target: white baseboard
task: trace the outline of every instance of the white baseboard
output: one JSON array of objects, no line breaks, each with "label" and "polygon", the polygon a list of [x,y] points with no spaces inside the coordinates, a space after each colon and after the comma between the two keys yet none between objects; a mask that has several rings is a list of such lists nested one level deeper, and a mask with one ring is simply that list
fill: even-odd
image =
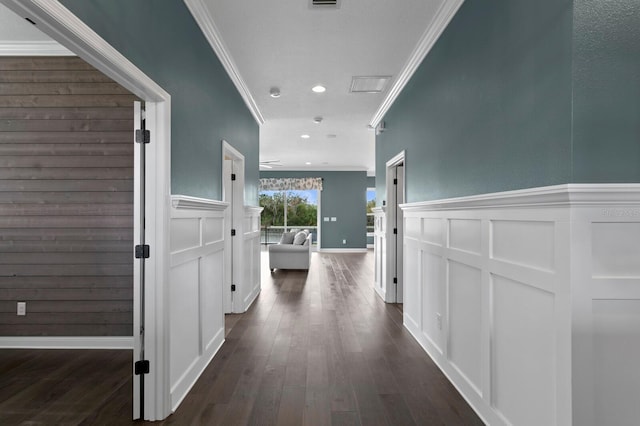
[{"label": "white baseboard", "polygon": [[0,348],[7,349],[124,349],[133,350],[133,337],[128,336],[118,337],[87,337],[83,336],[79,337],[37,336],[23,336],[11,337],[5,336],[0,338]]},{"label": "white baseboard", "polygon": [[318,250],[318,251],[322,253],[367,253],[367,248],[346,248],[342,249],[338,248],[322,248]]},{"label": "white baseboard", "polygon": [[55,41],[40,40],[42,41],[14,41],[8,42],[4,41],[0,41],[0,56],[77,56],[66,48]]}]

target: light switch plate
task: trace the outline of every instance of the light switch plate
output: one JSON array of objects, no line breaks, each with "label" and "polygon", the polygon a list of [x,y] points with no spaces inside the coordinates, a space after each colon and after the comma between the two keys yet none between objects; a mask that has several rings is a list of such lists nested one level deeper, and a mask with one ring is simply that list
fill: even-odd
[{"label": "light switch plate", "polygon": [[331,221],[334,222],[338,221],[337,220],[337,218],[335,217],[331,217]]},{"label": "light switch plate", "polygon": [[20,316],[25,316],[26,314],[26,302],[17,302],[17,315]]}]

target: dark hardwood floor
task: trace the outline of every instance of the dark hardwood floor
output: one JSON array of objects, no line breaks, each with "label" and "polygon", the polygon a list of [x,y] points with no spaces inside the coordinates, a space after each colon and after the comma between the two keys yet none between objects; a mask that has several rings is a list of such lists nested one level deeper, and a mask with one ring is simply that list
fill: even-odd
[{"label": "dark hardwood floor", "polygon": [[[481,421],[425,353],[402,326],[402,313],[398,306],[384,304],[373,291],[373,254],[314,254],[310,271],[276,271],[270,274],[263,257],[262,293],[246,314],[228,316],[226,342],[175,413],[166,420],[154,424],[171,425],[481,425]],[[77,361],[66,351],[0,351],[0,424],[46,425],[53,424],[119,425],[131,423],[131,352],[83,352],[73,355]],[[95,365],[105,366],[96,372]]]}]

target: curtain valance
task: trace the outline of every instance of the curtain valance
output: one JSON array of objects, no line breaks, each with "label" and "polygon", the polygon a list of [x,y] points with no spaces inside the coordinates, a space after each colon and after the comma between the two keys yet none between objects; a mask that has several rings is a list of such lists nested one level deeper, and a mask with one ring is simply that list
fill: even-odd
[{"label": "curtain valance", "polygon": [[261,190],[312,190],[310,189],[322,190],[322,178],[316,178],[310,177],[308,178],[261,178],[259,188]]}]

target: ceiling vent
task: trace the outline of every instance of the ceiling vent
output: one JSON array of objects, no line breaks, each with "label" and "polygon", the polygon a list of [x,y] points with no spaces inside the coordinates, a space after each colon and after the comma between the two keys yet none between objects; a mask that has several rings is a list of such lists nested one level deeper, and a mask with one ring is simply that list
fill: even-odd
[{"label": "ceiling vent", "polygon": [[350,90],[351,93],[379,93],[383,92],[386,88],[391,76],[356,76],[352,78]]},{"label": "ceiling vent", "polygon": [[340,4],[341,0],[310,0],[310,8],[315,9],[336,9],[340,7]]}]

